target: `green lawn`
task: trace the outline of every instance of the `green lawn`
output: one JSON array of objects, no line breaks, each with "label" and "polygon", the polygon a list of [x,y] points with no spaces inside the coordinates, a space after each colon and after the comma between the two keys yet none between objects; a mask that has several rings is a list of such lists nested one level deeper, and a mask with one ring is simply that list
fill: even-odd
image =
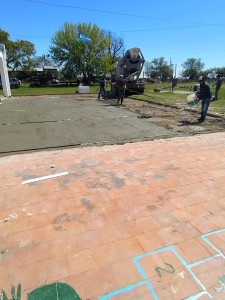
[{"label": "green lawn", "polygon": [[[29,84],[27,83],[22,83],[22,85],[17,89],[11,89],[11,92],[12,96],[22,96],[41,95],[66,95],[75,94],[78,86],[74,85],[68,86],[60,86],[54,85],[46,87],[29,87]],[[97,93],[98,91],[98,85],[96,85],[90,87],[90,93]]]},{"label": "green lawn", "polygon": [[[187,102],[187,94],[177,93],[175,91],[187,91],[191,93],[195,84],[195,82],[191,83],[186,83],[182,84],[178,83],[178,86],[174,88],[174,93],[171,92],[169,83],[162,84],[160,83],[156,84],[146,83],[145,88],[144,94],[137,95],[136,94],[134,98],[147,101],[153,101],[172,105],[185,106]],[[12,96],[18,96],[41,95],[68,95],[75,94],[78,86],[59,87],[55,86],[47,87],[31,87],[27,84],[22,83],[21,87],[18,89],[11,89]],[[220,113],[225,113],[225,87],[222,86],[220,93],[220,100],[211,102],[210,109],[211,112]],[[90,93],[98,93],[99,89],[99,85],[90,86]],[[214,88],[211,83],[211,90],[214,95]],[[156,88],[160,89],[160,92],[153,92]],[[110,90],[110,86],[108,85],[107,89]]]}]

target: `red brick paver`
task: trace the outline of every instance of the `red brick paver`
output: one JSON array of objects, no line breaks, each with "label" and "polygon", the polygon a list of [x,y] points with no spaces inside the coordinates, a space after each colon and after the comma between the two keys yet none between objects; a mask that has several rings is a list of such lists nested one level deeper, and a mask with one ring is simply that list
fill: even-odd
[{"label": "red brick paver", "polygon": [[[5,157],[0,159],[0,288],[9,293],[12,285],[16,286],[21,282],[24,300],[28,292],[42,285],[58,281],[66,283],[73,287],[83,300],[128,299],[138,300],[151,299],[182,299],[198,295],[199,299],[225,299],[225,133],[212,134],[150,141],[121,145],[71,149]],[[67,174],[26,184],[26,180],[63,173]]]}]

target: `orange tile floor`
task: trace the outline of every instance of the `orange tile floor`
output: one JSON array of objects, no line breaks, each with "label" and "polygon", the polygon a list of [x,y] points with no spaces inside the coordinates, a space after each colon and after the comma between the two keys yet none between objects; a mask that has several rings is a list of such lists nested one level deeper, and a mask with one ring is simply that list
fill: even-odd
[{"label": "orange tile floor", "polygon": [[22,299],[27,299],[27,294],[38,287],[51,283],[58,282],[69,284],[76,291],[82,300],[157,299],[225,299],[225,132],[187,137],[182,137],[110,146],[70,149],[12,156],[0,158],[0,288],[10,294],[11,285],[16,287],[20,282],[22,287]]}]

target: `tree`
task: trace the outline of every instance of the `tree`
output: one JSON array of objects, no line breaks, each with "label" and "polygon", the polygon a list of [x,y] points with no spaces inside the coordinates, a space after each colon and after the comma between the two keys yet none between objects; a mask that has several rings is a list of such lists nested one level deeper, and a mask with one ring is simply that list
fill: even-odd
[{"label": "tree", "polygon": [[168,62],[166,62],[164,57],[159,57],[161,58],[155,58],[150,62],[146,62],[145,65],[145,73],[146,73],[148,77],[160,79],[163,83],[169,76],[169,79],[172,75],[171,72],[171,68],[168,64]]},{"label": "tree", "polygon": [[151,71],[152,71],[151,64],[150,62],[146,61],[144,67],[144,71],[145,69],[144,73],[146,74],[147,78],[151,78],[152,77],[151,74],[152,76]]},{"label": "tree", "polygon": [[24,40],[18,40],[14,42],[9,39],[9,34],[3,30],[1,28],[0,31],[0,43],[5,44],[6,52],[7,67],[12,69],[12,71],[19,70],[28,70],[32,68],[33,66],[33,62],[32,57],[36,52],[34,44],[28,41]]},{"label": "tree", "polygon": [[13,70],[13,71],[18,70],[28,70],[32,68],[34,66],[32,56],[36,53],[34,45],[31,42],[23,40],[17,40],[16,42],[15,42],[10,41],[9,45],[8,43],[7,54],[7,66]]},{"label": "tree", "polygon": [[216,77],[216,75],[221,75],[223,78],[225,75],[225,67],[218,67],[220,68],[215,68],[215,72],[214,77]]},{"label": "tree", "polygon": [[212,80],[217,78],[215,77],[218,75],[222,76],[220,77],[225,77],[225,67],[213,67],[215,68],[210,68],[205,70],[205,71],[202,72],[202,74],[206,79],[207,77]]},{"label": "tree", "polygon": [[[76,74],[77,76],[82,75],[86,79],[90,80],[91,75],[111,72],[115,66],[116,59],[115,58],[119,52],[123,45],[122,40],[117,39],[111,34],[90,23],[79,23],[77,24],[65,23],[63,27],[58,31],[57,31],[52,39],[52,44],[50,47],[50,54],[52,58],[57,64],[57,65],[62,67],[62,70],[67,76]],[[91,38],[91,42],[83,42],[78,39],[81,32]]]},{"label": "tree", "polygon": [[44,68],[42,67],[46,66],[49,66],[53,64],[49,56],[50,55],[43,55],[41,56],[35,56],[33,60],[36,67]]},{"label": "tree", "polygon": [[9,34],[5,31],[0,28],[0,44],[4,44],[6,46],[9,41]]},{"label": "tree", "polygon": [[112,34],[109,30],[108,33],[109,43],[108,54],[109,58],[108,63],[109,64],[108,69],[109,69],[111,73],[113,73],[115,66],[116,62],[120,56],[123,56],[125,51],[124,50],[124,39],[123,41],[122,37],[118,37],[114,34]]},{"label": "tree", "polygon": [[192,80],[197,78],[201,73],[203,70],[205,65],[201,61],[200,59],[190,58],[188,58],[182,65],[183,69],[181,73],[183,77],[188,78]]}]

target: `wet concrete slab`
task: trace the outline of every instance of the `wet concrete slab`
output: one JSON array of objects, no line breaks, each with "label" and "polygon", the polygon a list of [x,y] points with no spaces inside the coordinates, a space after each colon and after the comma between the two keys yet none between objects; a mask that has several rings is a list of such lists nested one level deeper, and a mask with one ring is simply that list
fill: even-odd
[{"label": "wet concrete slab", "polygon": [[0,155],[3,156],[10,153],[65,147],[92,145],[117,144],[174,136],[178,134],[164,127],[155,124],[144,119],[138,118],[136,113],[126,110],[126,108],[97,101],[96,96],[86,95],[76,95],[74,96],[53,96],[31,97],[15,97],[4,101],[0,106],[0,135],[1,139],[0,148]]}]

